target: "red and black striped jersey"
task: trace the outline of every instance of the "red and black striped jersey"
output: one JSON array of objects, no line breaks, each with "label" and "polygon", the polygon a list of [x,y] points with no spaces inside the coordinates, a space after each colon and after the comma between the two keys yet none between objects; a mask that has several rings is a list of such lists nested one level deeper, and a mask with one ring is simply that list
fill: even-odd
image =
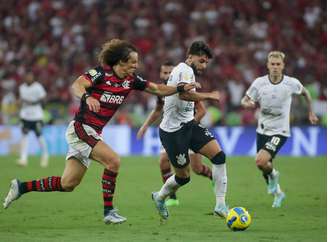
[{"label": "red and black striped jersey", "polygon": [[91,87],[87,88],[87,93],[100,102],[100,109],[98,113],[90,111],[86,103],[82,101],[81,102],[79,109],[75,116],[74,120],[78,121],[91,127],[95,129],[99,133],[101,133],[103,128],[107,123],[113,116],[118,109],[123,103],[126,97],[127,97],[131,90],[143,90],[147,87],[149,82],[140,78],[136,78],[133,76],[128,76],[123,79],[117,77],[111,67],[105,67],[99,66],[86,72],[83,76],[90,81]]}]

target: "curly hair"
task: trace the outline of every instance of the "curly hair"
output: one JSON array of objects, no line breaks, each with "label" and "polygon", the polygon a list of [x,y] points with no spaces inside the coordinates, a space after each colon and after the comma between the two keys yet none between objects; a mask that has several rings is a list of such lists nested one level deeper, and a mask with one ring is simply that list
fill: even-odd
[{"label": "curly hair", "polygon": [[132,52],[137,52],[137,50],[135,46],[134,46],[130,43],[126,41],[118,39],[113,39],[104,43],[100,52],[98,55],[98,61],[99,61],[101,65],[107,65],[112,66],[117,65],[119,61],[126,62],[127,62],[129,58],[129,54]]}]

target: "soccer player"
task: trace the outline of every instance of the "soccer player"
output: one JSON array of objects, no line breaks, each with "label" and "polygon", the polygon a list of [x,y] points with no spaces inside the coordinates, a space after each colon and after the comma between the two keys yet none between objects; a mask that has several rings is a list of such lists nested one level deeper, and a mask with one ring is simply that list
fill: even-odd
[{"label": "soccer player", "polygon": [[257,134],[257,146],[256,165],[262,172],[267,184],[267,192],[274,195],[274,199],[272,207],[276,208],[280,207],[285,197],[285,193],[281,189],[279,182],[279,172],[273,166],[273,160],[290,135],[290,125],[289,118],[292,99],[292,95],[304,95],[309,108],[308,117],[312,125],[317,123],[318,119],[312,110],[312,103],[310,94],[303,86],[298,79],[288,76],[283,74],[285,54],[279,51],[273,51],[268,54],[267,61],[267,66],[269,74],[264,76],[258,77],[249,88],[241,101],[242,106],[246,108],[255,108],[256,102],[259,104],[260,110],[258,121]]},{"label": "soccer player", "polygon": [[[139,139],[143,137],[149,126],[161,117],[163,109],[164,102],[163,98],[158,97],[156,105],[143,124],[138,131],[137,136]],[[191,167],[194,172],[199,175],[212,179],[212,173],[211,168],[202,163],[202,155],[198,154],[191,151],[189,153]],[[160,157],[159,161],[162,180],[165,183],[168,178],[173,175],[171,169],[171,165],[167,154],[164,148],[160,153]],[[172,62],[167,61],[162,64],[160,68],[160,78],[162,82],[166,84],[168,80],[170,74],[174,66]],[[198,123],[204,116],[206,111],[204,105],[200,102],[196,102],[195,105],[196,114],[195,115],[195,119]],[[166,201],[166,206],[175,206],[179,205],[179,201],[175,193],[172,193]]]},{"label": "soccer player", "polygon": [[[190,161],[188,151],[190,149],[207,157],[213,164],[212,171],[215,188],[216,204],[214,209],[214,213],[223,217],[227,217],[228,209],[225,203],[225,196],[227,188],[227,180],[225,159],[225,154],[216,140],[209,130],[205,128],[194,120],[194,108],[195,102],[209,99],[218,101],[220,96],[218,91],[206,92],[198,92],[194,90],[184,94],[172,95],[171,97],[165,98],[163,118],[160,124],[160,137],[162,144],[166,151],[170,161],[175,170],[175,174],[168,178],[159,191],[152,193],[152,198],[161,218],[167,219],[169,215],[165,203],[165,199],[171,194],[175,192],[190,181],[189,165]],[[210,59],[213,57],[210,49],[204,41],[194,41],[191,45],[187,53],[187,60],[174,67],[171,73],[167,84],[168,86],[179,85],[184,85],[195,81],[195,75],[200,75],[206,68]]]},{"label": "soccer player", "polygon": [[138,54],[136,48],[131,44],[125,41],[117,39],[112,39],[104,44],[98,58],[101,65],[88,71],[76,79],[72,85],[72,90],[74,95],[82,100],[78,111],[74,119],[67,128],[66,137],[69,149],[66,159],[66,166],[62,176],[53,176],[37,180],[23,182],[16,179],[12,180],[9,192],[3,204],[4,208],[8,208],[11,203],[22,195],[31,191],[46,192],[58,191],[63,192],[71,192],[80,183],[90,164],[90,159],[97,161],[105,167],[101,178],[102,184],[102,192],[104,204],[104,223],[122,223],[127,219],[119,214],[113,206],[113,200],[118,172],[120,165],[120,159],[117,153],[110,147],[102,141],[101,133],[103,128],[122,104],[124,100],[133,89],[138,90],[144,90],[150,93],[163,96],[188,91],[195,87],[197,83],[190,83],[183,86],[167,86],[163,84],[156,84],[145,80],[134,74],[138,66]]},{"label": "soccer player", "polygon": [[42,103],[46,95],[46,91],[40,83],[36,81],[34,75],[30,71],[25,77],[25,82],[19,86],[19,99],[21,106],[20,115],[22,126],[22,132],[23,134],[21,142],[20,158],[18,162],[19,166],[27,166],[28,162],[28,135],[29,131],[33,131],[38,139],[42,152],[41,159],[40,163],[41,167],[48,167],[48,151],[46,142],[42,134],[43,118],[43,112]]}]

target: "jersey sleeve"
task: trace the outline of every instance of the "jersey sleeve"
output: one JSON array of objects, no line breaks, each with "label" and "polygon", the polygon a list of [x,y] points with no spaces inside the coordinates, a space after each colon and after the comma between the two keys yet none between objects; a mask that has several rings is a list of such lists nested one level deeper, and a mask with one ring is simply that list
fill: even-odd
[{"label": "jersey sleeve", "polygon": [[149,83],[149,81],[148,81],[137,75],[136,75],[133,82],[132,83],[132,89],[139,90],[143,91],[144,90],[148,87]]},{"label": "jersey sleeve", "polygon": [[258,81],[256,79],[248,89],[246,92],[246,95],[254,101],[258,101],[259,97],[258,85]]},{"label": "jersey sleeve", "polygon": [[303,86],[299,80],[295,78],[292,79],[292,84],[291,86],[293,95],[294,94],[300,95],[302,93],[303,87]]},{"label": "jersey sleeve", "polygon": [[40,84],[39,87],[39,91],[40,95],[39,93],[39,99],[42,99],[46,97],[46,92],[43,86]]},{"label": "jersey sleeve", "polygon": [[105,73],[102,67],[100,66],[97,67],[92,69],[91,69],[84,73],[83,76],[87,79],[93,84],[99,82],[104,79]]}]

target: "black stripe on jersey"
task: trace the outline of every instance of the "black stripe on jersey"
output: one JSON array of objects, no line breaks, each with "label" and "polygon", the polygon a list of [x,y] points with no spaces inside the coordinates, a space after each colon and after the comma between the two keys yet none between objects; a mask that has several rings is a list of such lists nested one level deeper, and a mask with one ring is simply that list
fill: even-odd
[{"label": "black stripe on jersey", "polygon": [[115,111],[119,108],[120,104],[113,104],[100,101],[99,100],[100,104],[101,109],[102,108],[109,109],[111,111]]},{"label": "black stripe on jersey", "polygon": [[101,121],[106,121],[107,122],[109,120],[110,116],[106,116],[93,112],[89,111],[91,112],[88,112],[88,116],[89,115],[93,116]]}]

